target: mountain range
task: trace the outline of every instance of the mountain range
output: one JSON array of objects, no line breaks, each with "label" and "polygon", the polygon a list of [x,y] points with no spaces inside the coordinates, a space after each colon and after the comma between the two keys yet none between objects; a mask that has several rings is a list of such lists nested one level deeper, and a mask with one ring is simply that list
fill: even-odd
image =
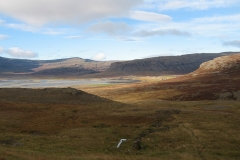
[{"label": "mountain range", "polygon": [[110,65],[110,64],[115,61],[108,61],[104,62],[100,61],[94,61],[89,59],[75,58],[62,59],[52,60],[38,60],[16,59],[12,59],[0,57],[0,75],[5,76],[23,75],[40,76],[76,76],[89,74],[98,73],[106,70]]},{"label": "mountain range", "polygon": [[214,59],[214,58],[226,55],[237,54],[234,52],[224,52],[222,53],[208,53],[192,54],[177,56],[170,56],[158,57],[143,59],[129,61],[112,63],[110,67],[108,68],[106,72],[109,73],[114,73],[118,75],[149,75],[170,74],[175,74],[177,75],[182,74],[186,74],[194,71],[197,70],[202,63]]},{"label": "mountain range", "polygon": [[[139,99],[143,100],[147,100],[151,102],[152,100],[183,101],[192,101],[215,100],[235,100],[239,101],[240,99],[240,54],[235,54],[231,55],[225,56],[215,58],[207,62],[202,63],[198,69],[190,73],[182,75],[172,79],[149,82],[146,82],[130,84],[124,86],[120,85],[115,87],[111,86],[107,88],[101,88],[87,89],[86,91],[106,98],[120,101],[124,101],[133,102]],[[162,76],[155,76],[160,78],[164,76]]]},{"label": "mountain range", "polygon": [[94,61],[89,59],[75,58],[62,59],[52,60],[37,60],[15,59],[6,58],[0,57],[0,76],[12,76],[16,75],[27,76],[34,76],[57,77],[63,77],[67,76],[72,77],[86,76],[86,75],[102,77],[113,76],[138,75],[150,75],[173,74],[178,75],[182,74],[186,74],[197,70],[202,63],[213,59],[219,57],[226,55],[236,54],[240,52],[225,52],[221,53],[202,53],[192,54],[177,56],[163,56],[151,58],[133,60],[129,61]]}]

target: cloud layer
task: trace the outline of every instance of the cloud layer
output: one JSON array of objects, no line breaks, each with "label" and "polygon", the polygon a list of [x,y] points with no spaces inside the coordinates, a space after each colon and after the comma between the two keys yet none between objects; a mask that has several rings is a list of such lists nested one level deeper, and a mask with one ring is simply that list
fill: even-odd
[{"label": "cloud layer", "polygon": [[11,48],[10,48],[5,51],[4,52],[13,57],[20,58],[36,58],[38,55],[35,53],[31,51],[25,50],[23,50],[17,47],[13,47]]},{"label": "cloud layer", "polygon": [[88,29],[92,32],[102,33],[106,33],[110,35],[124,34],[125,33],[130,31],[131,29],[126,23],[122,22],[115,22],[107,21],[105,22],[101,22],[93,25]]},{"label": "cloud layer", "polygon": [[222,44],[226,46],[231,46],[240,48],[240,40],[236,40],[232,41],[227,41]]},{"label": "cloud layer", "polygon": [[144,37],[157,36],[173,35],[178,36],[190,36],[191,34],[187,32],[174,29],[168,29],[166,30],[154,30],[150,31],[142,30],[138,32],[135,33],[136,36]]},{"label": "cloud layer", "polygon": [[4,50],[4,48],[0,46],[0,55]]},{"label": "cloud layer", "polygon": [[99,61],[105,60],[106,58],[105,54],[103,53],[99,53],[95,55],[92,57],[92,60]]},{"label": "cloud layer", "polygon": [[236,14],[232,15],[228,15],[220,16],[221,15],[209,17],[197,18],[194,19],[194,22],[203,23],[216,23],[231,22],[235,22],[233,21],[237,22],[240,21],[240,14]]},{"label": "cloud layer", "polygon": [[169,16],[165,15],[152,12],[140,11],[133,11],[131,12],[130,13],[130,18],[137,20],[145,21],[154,22],[167,22],[172,20],[173,19]]},{"label": "cloud layer", "polygon": [[84,36],[67,36],[63,38],[70,39],[78,39],[87,38]]},{"label": "cloud layer", "polygon": [[77,24],[103,18],[116,17],[126,15],[132,7],[134,7],[142,3],[143,0],[99,0],[96,3],[96,0],[80,0],[82,1],[74,0],[33,0],[35,1],[27,0],[0,0],[0,13],[2,13],[22,21],[29,24],[34,25],[40,26],[49,23],[65,23],[65,22]]},{"label": "cloud layer", "polygon": [[211,8],[216,8],[230,6],[240,2],[237,0],[193,0],[170,0],[145,0],[146,4],[145,6],[148,8],[156,8],[160,10],[169,10],[186,9],[201,10],[205,10]]},{"label": "cloud layer", "polygon": [[0,40],[3,40],[9,38],[9,36],[1,34],[0,35]]}]

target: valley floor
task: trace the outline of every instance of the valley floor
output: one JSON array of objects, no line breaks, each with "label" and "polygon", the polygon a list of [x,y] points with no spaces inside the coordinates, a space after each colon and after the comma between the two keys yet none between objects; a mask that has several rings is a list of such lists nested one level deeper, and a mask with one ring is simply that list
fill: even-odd
[{"label": "valley floor", "polygon": [[[88,92],[84,93],[71,88],[63,89],[42,89],[24,90],[18,89],[12,90],[4,88],[0,90],[0,160],[30,160],[34,159],[39,160],[73,160],[84,159],[89,160],[96,159],[100,160],[115,159],[138,159],[142,160],[167,159],[178,159],[209,160],[216,159],[220,160],[233,159],[239,159],[240,155],[240,101],[226,100],[175,101],[171,100],[162,100],[158,97],[166,98],[170,95],[174,96],[181,92],[170,88],[166,88],[161,92],[157,92],[150,87],[142,90],[142,86],[151,83],[149,79],[146,82],[131,84],[97,85],[85,86],[75,86],[75,88]],[[116,147],[120,139],[127,139],[118,149]],[[100,98],[87,93],[90,93],[102,97]]]}]

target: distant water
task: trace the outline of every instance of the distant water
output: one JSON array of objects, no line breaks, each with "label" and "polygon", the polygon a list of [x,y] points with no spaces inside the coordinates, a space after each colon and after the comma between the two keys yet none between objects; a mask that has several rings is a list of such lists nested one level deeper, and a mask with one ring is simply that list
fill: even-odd
[{"label": "distant water", "polygon": [[6,79],[1,79],[0,82],[0,88],[38,88],[57,87],[68,87],[78,85],[82,85],[101,84],[120,83],[133,83],[138,81],[132,80],[121,80],[103,79],[86,79],[74,80],[56,79],[22,79],[18,80]]}]

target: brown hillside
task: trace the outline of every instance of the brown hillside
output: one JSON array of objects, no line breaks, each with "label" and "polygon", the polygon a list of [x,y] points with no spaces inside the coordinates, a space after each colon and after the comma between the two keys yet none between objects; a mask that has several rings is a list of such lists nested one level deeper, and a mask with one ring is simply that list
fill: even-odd
[{"label": "brown hillside", "polygon": [[105,74],[127,75],[149,75],[170,74],[186,74],[194,71],[199,68],[200,65],[204,62],[206,62],[220,56],[229,55],[234,53],[232,52],[226,52],[224,53],[211,53],[193,54],[178,56],[172,56],[158,57],[143,59],[135,60],[131,61],[119,62],[112,63],[110,67],[106,70]]},{"label": "brown hillside", "polygon": [[178,56],[170,56],[141,59],[129,61],[95,61],[87,59],[78,58],[74,58],[51,60],[34,60],[16,59],[12,59],[0,57],[0,75],[9,77],[16,76],[25,76],[48,77],[77,77],[81,76],[98,77],[105,77],[131,75],[143,75],[176,74],[186,74],[194,71],[199,68],[200,64],[204,62],[208,61],[220,56],[234,54],[234,52],[227,52],[223,53],[215,53],[197,54],[193,54]]},{"label": "brown hillside", "polygon": [[[107,98],[116,100],[121,101],[127,101],[132,102],[140,100],[147,100],[158,99],[163,100],[186,101],[211,100],[240,100],[240,54],[235,54],[237,55],[224,56],[202,64],[200,68],[194,72],[189,74],[172,79],[168,80],[164,80],[159,82],[149,83],[131,84],[123,86],[116,86],[105,88],[105,90],[101,88],[99,93],[97,89],[87,91]],[[113,96],[116,94],[117,92],[117,96]]]},{"label": "brown hillside", "polygon": [[91,94],[89,94],[83,91],[71,88],[53,88],[37,89],[17,88],[0,88],[0,101],[22,102],[27,103],[43,103],[64,104],[82,104],[103,103],[107,103],[111,101]]},{"label": "brown hillside", "polygon": [[220,57],[208,62],[202,64],[199,69],[183,77],[182,76],[183,83],[190,83],[189,87],[183,88],[185,89],[180,89],[184,94],[173,97],[172,99],[183,100],[215,100],[219,99],[230,100],[240,100],[240,54],[233,55]]},{"label": "brown hillside", "polygon": [[201,64],[199,69],[190,74],[191,75],[195,76],[198,75],[203,75],[210,74],[217,75],[215,74],[224,75],[230,75],[234,74],[234,76],[238,76],[240,72],[240,54],[234,54],[234,55],[218,57],[211,61],[205,62]]},{"label": "brown hillside", "polygon": [[0,75],[3,76],[11,76],[18,75],[25,76],[23,75],[38,76],[51,76],[49,77],[58,76],[56,77],[63,76],[61,77],[70,76],[78,76],[90,74],[97,73],[104,71],[108,68],[113,61],[104,61],[106,62],[99,61],[95,61],[87,59],[77,58],[60,59],[54,60],[36,60],[16,59],[12,59],[0,57]]}]

